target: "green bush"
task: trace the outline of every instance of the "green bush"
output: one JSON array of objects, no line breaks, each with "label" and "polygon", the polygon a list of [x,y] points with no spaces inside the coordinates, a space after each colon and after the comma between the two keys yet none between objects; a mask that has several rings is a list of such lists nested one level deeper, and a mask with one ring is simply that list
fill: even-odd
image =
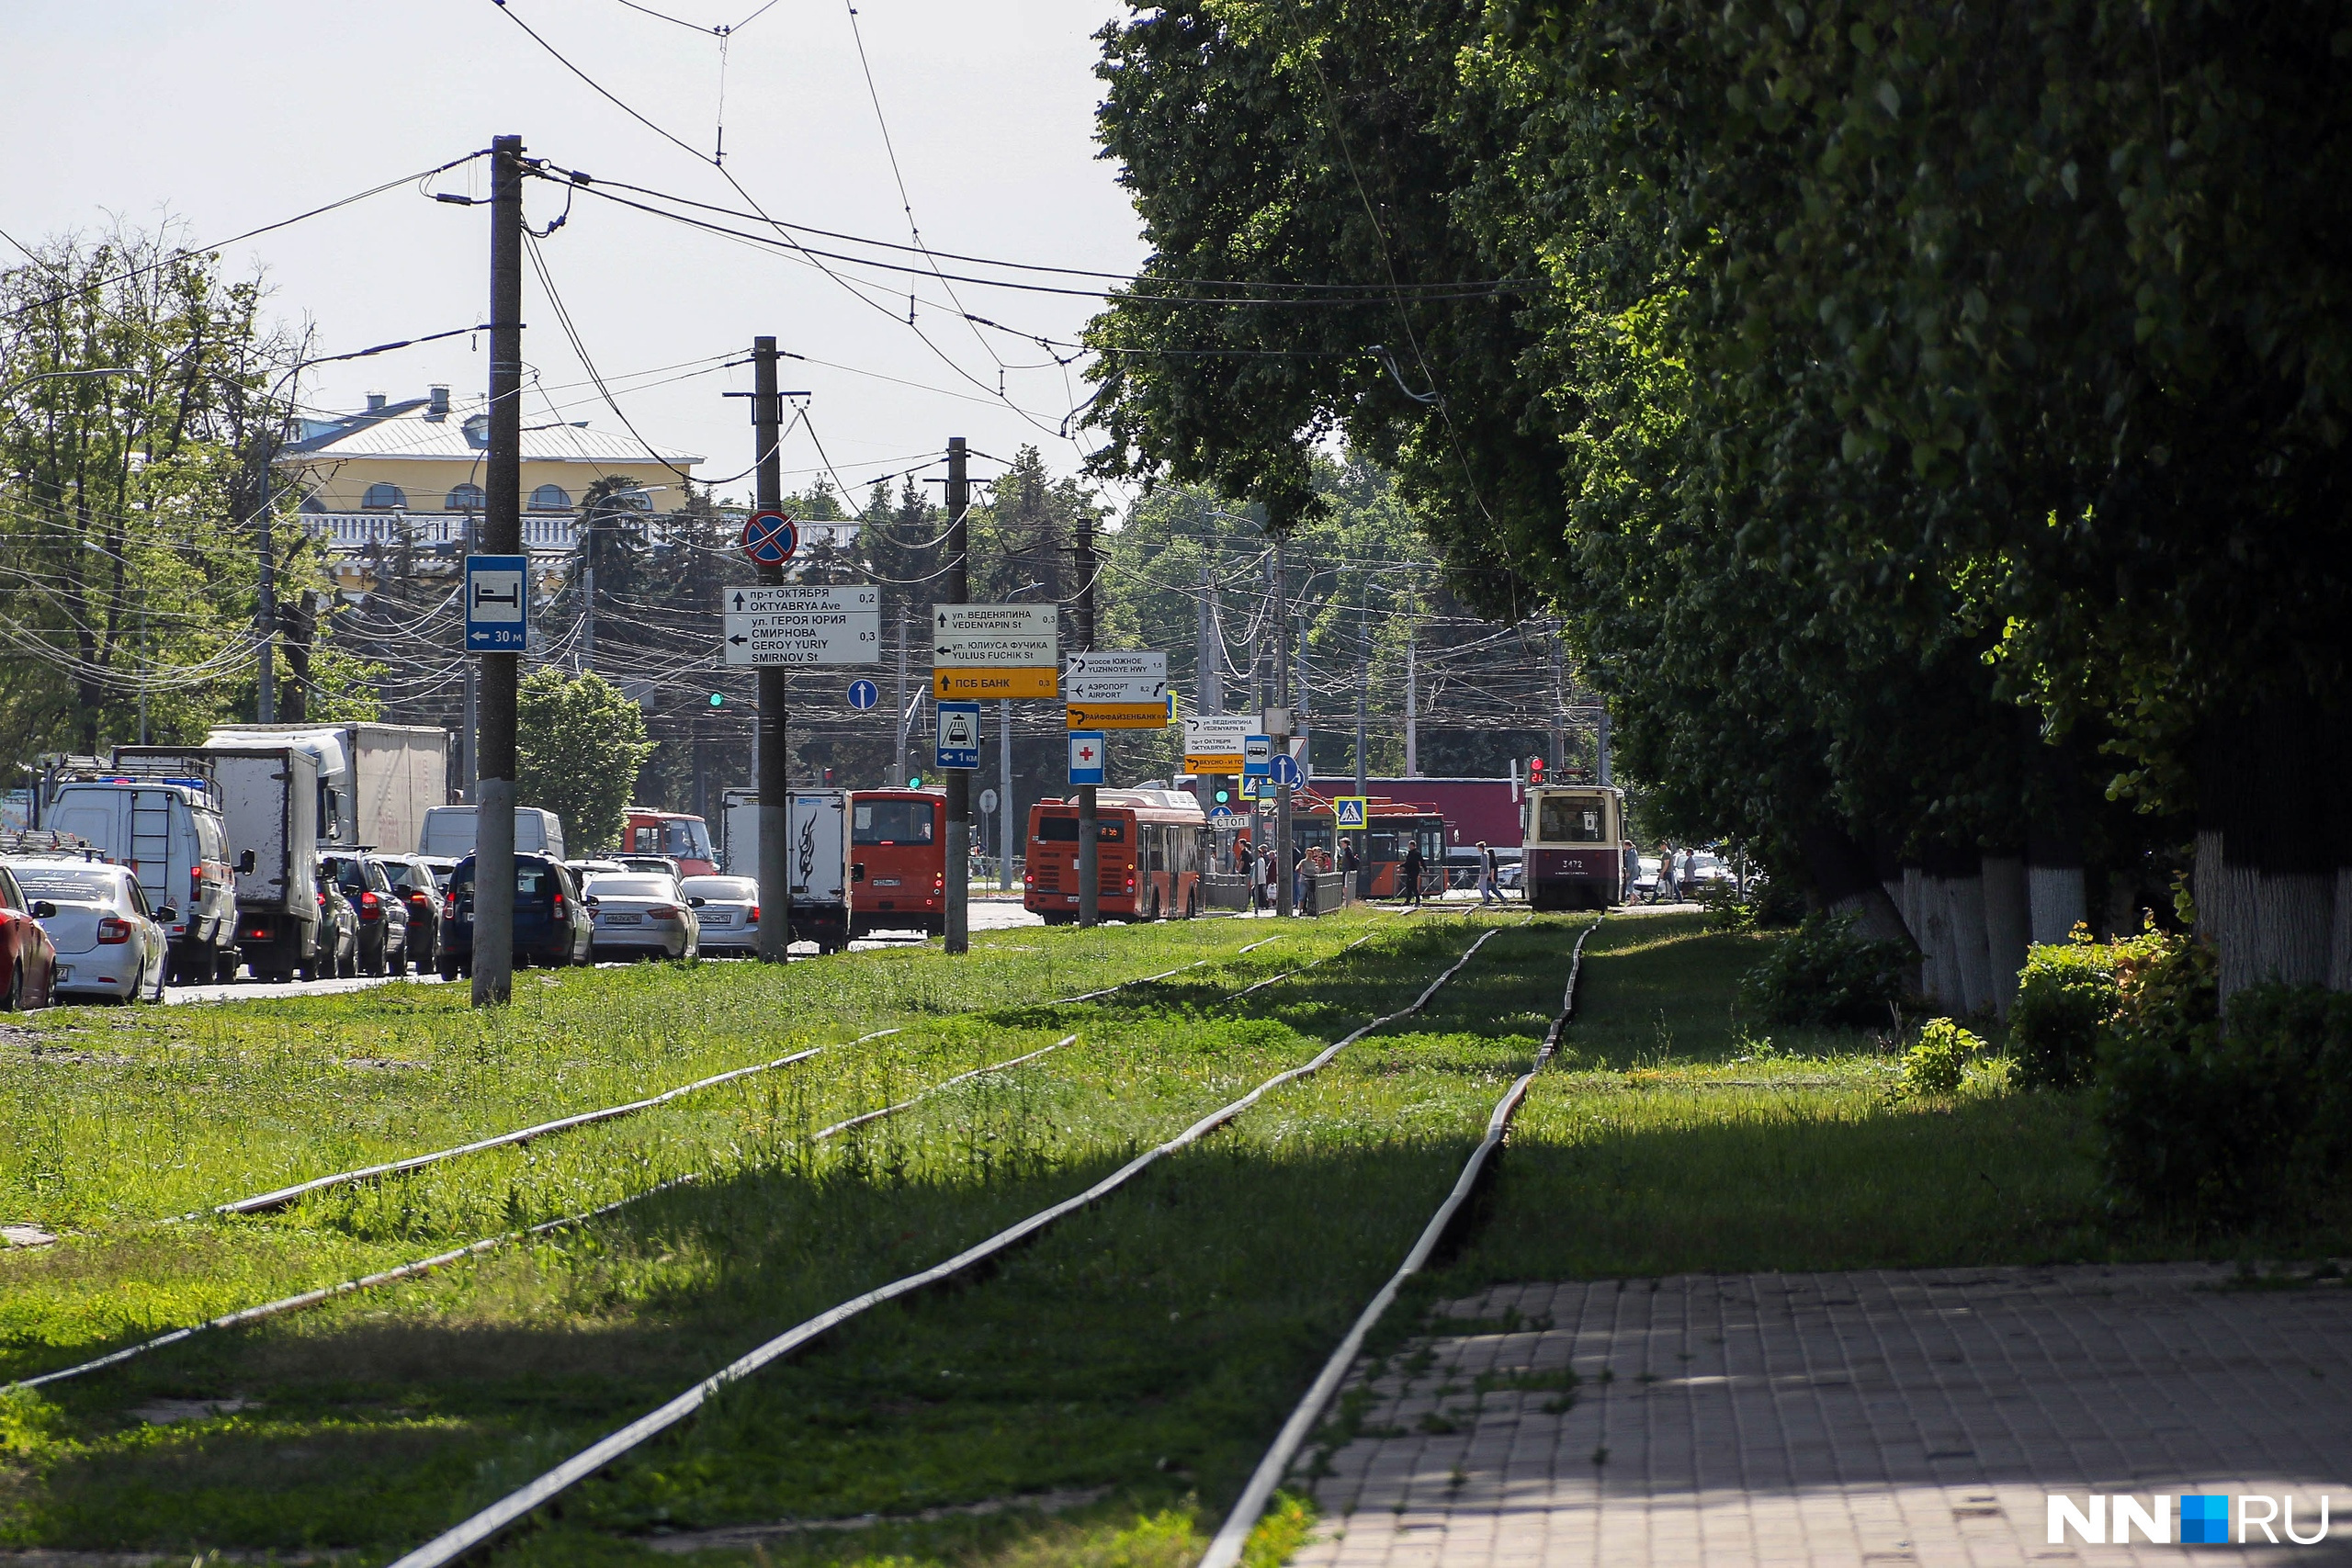
[{"label": "green bush", "polygon": [[1958,1093],[1969,1066],[1984,1051],[1984,1040],[1947,1018],[1936,1018],[1924,1023],[1917,1041],[1904,1057],[1900,1089],[1905,1097],[1936,1096],[1944,1098]]},{"label": "green bush", "polygon": [[2108,1181],[2118,1195],[2140,1205],[2201,1220],[2234,1223],[2298,1216],[2343,1182],[2352,1146],[2352,995],[2271,984],[2233,996],[2226,1032],[2221,1026],[2211,951],[2188,938],[2151,937],[2148,956],[2118,965],[2120,1002],[2098,1061],[2096,1106]]},{"label": "green bush", "polygon": [[1903,942],[1867,941],[1853,934],[1853,916],[1809,915],[1792,932],[1779,940],[1740,983],[1744,1012],[1764,1022],[1794,1025],[1870,1025],[1888,1020],[1890,1008],[1901,999],[1913,954]]},{"label": "green bush", "polygon": [[1706,908],[1710,925],[1716,929],[1741,931],[1796,927],[1805,916],[1804,899],[1792,880],[1776,881],[1759,876],[1749,883],[1747,897],[1744,900],[1726,891],[1702,890],[1701,898]]},{"label": "green bush", "polygon": [[2121,999],[2115,967],[2124,949],[2089,942],[2087,931],[2078,927],[2075,941],[2030,947],[2009,1019],[2009,1041],[2022,1085],[2029,1088],[2061,1089],[2078,1087],[2090,1081],[2098,1044]]}]

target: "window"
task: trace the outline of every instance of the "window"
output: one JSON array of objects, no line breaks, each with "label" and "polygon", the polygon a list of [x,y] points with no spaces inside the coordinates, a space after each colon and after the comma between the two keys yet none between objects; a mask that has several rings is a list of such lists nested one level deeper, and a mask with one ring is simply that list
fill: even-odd
[{"label": "window", "polygon": [[1603,840],[1601,799],[1546,795],[1540,798],[1538,842],[1596,843]]},{"label": "window", "polygon": [[705,823],[688,818],[672,818],[663,823],[664,852],[673,858],[707,860],[712,858]]},{"label": "window", "polygon": [[445,500],[445,509],[452,511],[481,511],[486,508],[486,493],[481,486],[470,483],[463,483],[451,490]]},{"label": "window", "polygon": [[854,809],[853,843],[859,845],[929,844],[933,841],[934,807],[931,801],[886,800],[858,803]]},{"label": "window", "polygon": [[[1076,844],[1079,840],[1078,823],[1075,816],[1059,817],[1046,816],[1040,818],[1037,837],[1041,842],[1064,842]],[[1125,828],[1120,823],[1098,819],[1097,830],[1099,842],[1123,842],[1125,838]]]},{"label": "window", "polygon": [[591,876],[586,890],[601,897],[674,899],[680,895],[678,886],[670,877],[660,875],[604,874]]},{"label": "window", "polygon": [[370,510],[398,510],[407,508],[407,499],[402,489],[393,484],[380,482],[369,485],[363,499],[363,508]]},{"label": "window", "polygon": [[572,503],[567,491],[555,484],[544,484],[532,491],[529,502],[529,510],[545,512],[568,511]]}]

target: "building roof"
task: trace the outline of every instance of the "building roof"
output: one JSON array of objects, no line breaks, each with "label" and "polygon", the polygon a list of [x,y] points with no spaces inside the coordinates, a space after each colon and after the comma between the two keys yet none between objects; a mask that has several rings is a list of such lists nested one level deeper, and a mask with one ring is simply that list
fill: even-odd
[{"label": "building roof", "polygon": [[[304,438],[286,446],[277,461],[305,467],[323,459],[370,458],[480,461],[487,444],[486,399],[442,400],[443,413],[433,413],[435,399],[404,400],[346,416],[304,422]],[[689,468],[704,460],[700,456],[644,445],[632,436],[594,432],[584,423],[534,423],[526,420],[521,436],[521,457],[526,462],[579,462],[595,464],[664,464]]]}]

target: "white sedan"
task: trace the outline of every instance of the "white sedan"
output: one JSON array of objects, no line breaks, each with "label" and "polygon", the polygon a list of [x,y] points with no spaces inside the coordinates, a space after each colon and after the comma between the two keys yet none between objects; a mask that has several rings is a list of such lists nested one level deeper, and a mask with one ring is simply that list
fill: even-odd
[{"label": "white sedan", "polygon": [[695,909],[673,876],[632,873],[592,874],[583,882],[582,897],[590,911],[593,924],[592,954],[594,959],[649,956],[684,959],[699,955],[699,919]]},{"label": "white sedan", "polygon": [[56,950],[53,994],[60,1003],[79,998],[127,1002],[163,999],[168,959],[168,937],[163,923],[174,914],[171,905],[152,912],[142,889],[130,868],[85,860],[17,860],[9,865],[28,900],[50,902],[57,912],[40,920]]},{"label": "white sedan", "polygon": [[755,879],[715,874],[686,877],[680,886],[699,921],[701,951],[710,955],[719,953],[755,954],[759,944],[759,886]]}]

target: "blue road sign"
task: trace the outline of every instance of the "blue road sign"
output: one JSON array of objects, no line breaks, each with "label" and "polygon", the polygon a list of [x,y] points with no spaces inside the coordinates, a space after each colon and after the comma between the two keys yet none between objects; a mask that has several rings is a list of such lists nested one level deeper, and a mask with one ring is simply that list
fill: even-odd
[{"label": "blue road sign", "polygon": [[1333,802],[1336,811],[1336,825],[1339,829],[1363,829],[1367,826],[1368,797],[1351,796],[1337,796]]},{"label": "blue road sign", "polygon": [[1069,783],[1074,785],[1101,785],[1104,783],[1105,737],[1102,731],[1072,731],[1068,734],[1069,748]]},{"label": "blue road sign", "polygon": [[944,701],[936,703],[937,723],[936,765],[943,770],[977,770],[979,765],[980,738],[980,704],[971,701]]},{"label": "blue road sign", "polygon": [[524,652],[527,646],[529,595],[527,555],[474,556],[464,558],[466,650],[469,652]]},{"label": "blue road sign", "polygon": [[797,528],[791,519],[781,512],[765,511],[754,513],[746,523],[742,534],[742,546],[747,556],[757,565],[780,565],[796,554],[798,539]]},{"label": "blue road sign", "polygon": [[1296,760],[1286,751],[1273,754],[1270,761],[1270,776],[1278,786],[1298,788],[1304,784],[1304,775]]},{"label": "blue road sign", "polygon": [[848,687],[847,699],[853,708],[859,711],[872,710],[877,705],[879,694],[876,683],[869,680],[860,679],[851,682]]},{"label": "blue road sign", "polygon": [[1271,776],[1272,741],[1265,735],[1248,735],[1244,737],[1242,776],[1246,778],[1263,778]]},{"label": "blue road sign", "polygon": [[1236,816],[1229,807],[1220,805],[1214,807],[1208,814],[1208,819],[1214,821],[1230,819]]}]

